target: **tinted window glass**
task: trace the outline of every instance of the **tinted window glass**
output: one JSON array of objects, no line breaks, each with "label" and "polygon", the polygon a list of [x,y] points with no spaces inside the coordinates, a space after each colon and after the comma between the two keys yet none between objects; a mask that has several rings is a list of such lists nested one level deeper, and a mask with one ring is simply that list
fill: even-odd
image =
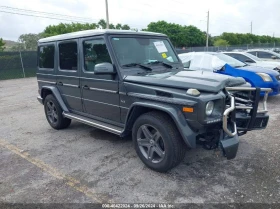
[{"label": "tinted window glass", "polygon": [[60,43],[59,46],[59,61],[60,69],[65,70],[77,70],[77,43],[75,42],[68,42],[66,43]]},{"label": "tinted window glass", "polygon": [[256,52],[252,51],[248,52],[248,53],[253,55],[256,56]]},{"label": "tinted window glass", "polygon": [[90,40],[84,41],[83,45],[84,57],[84,69],[87,71],[94,71],[94,68],[96,64],[102,63],[106,62],[111,63],[111,61],[104,39],[93,39],[95,40]]},{"label": "tinted window glass", "polygon": [[251,59],[243,55],[239,54],[234,54],[228,53],[226,54],[242,62],[245,62],[247,60],[251,60]]},{"label": "tinted window glass", "polygon": [[54,45],[48,45],[44,46],[40,46],[39,49],[39,68],[48,68],[53,69],[54,67],[54,53],[55,49]]},{"label": "tinted window glass", "polygon": [[257,57],[262,58],[266,58],[271,59],[273,55],[269,53],[265,52],[257,52]]},{"label": "tinted window glass", "polygon": [[170,44],[167,39],[157,38],[159,39],[153,38],[146,38],[138,37],[140,38],[132,37],[115,37],[111,39],[114,50],[116,55],[119,62],[122,66],[133,63],[147,64],[148,63],[160,61],[158,62],[170,62],[168,63],[178,62],[176,55]]}]

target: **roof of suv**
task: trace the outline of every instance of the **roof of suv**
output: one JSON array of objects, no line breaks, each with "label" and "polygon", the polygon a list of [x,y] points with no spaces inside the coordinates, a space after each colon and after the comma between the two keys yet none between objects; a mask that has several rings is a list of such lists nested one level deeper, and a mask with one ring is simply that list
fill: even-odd
[{"label": "roof of suv", "polygon": [[54,41],[71,39],[76,38],[92,36],[97,35],[109,34],[124,35],[128,34],[135,35],[145,35],[162,36],[166,36],[165,34],[149,32],[141,31],[137,32],[130,30],[122,30],[104,29],[96,29],[94,30],[87,30],[75,32],[59,35],[49,37],[41,39],[37,42],[41,43]]}]

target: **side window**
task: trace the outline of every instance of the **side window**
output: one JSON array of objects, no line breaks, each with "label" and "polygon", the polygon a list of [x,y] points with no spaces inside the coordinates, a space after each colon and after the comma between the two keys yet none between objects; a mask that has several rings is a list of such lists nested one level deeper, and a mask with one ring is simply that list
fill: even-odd
[{"label": "side window", "polygon": [[242,62],[244,62],[249,59],[250,61],[251,59],[241,54],[227,54],[230,56]]},{"label": "side window", "polygon": [[253,54],[251,55],[257,56],[257,52],[253,51],[249,51],[248,53]]},{"label": "side window", "polygon": [[257,51],[257,56],[260,58],[266,58],[271,59],[272,55],[272,54],[265,52],[263,52],[259,51],[258,53]]},{"label": "side window", "polygon": [[68,42],[64,43],[60,43],[59,46],[59,65],[61,70],[68,70],[73,71],[77,70],[77,43],[75,42]]},{"label": "side window", "polygon": [[83,42],[84,62],[84,67],[85,71],[94,71],[95,65],[101,63],[108,62],[106,63],[111,63],[111,60],[104,39],[96,39],[92,40],[87,40]]},{"label": "side window", "polygon": [[54,55],[55,49],[54,45],[44,45],[39,47],[38,55],[39,63],[38,61],[39,68],[43,68],[52,69],[54,68]]}]

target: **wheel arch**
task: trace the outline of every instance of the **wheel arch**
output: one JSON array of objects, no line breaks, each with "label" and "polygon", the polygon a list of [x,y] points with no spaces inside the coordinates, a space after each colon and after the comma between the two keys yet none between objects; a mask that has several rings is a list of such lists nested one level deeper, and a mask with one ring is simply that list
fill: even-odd
[{"label": "wheel arch", "polygon": [[54,95],[54,96],[58,102],[63,111],[68,112],[69,112],[69,111],[62,98],[58,89],[56,88],[58,87],[52,86],[43,86],[41,89],[40,95],[42,98],[44,104],[44,101],[47,95],[51,94]]},{"label": "wheel arch", "polygon": [[195,148],[196,146],[196,135],[191,129],[188,125],[184,116],[181,111],[177,107],[165,104],[163,104],[152,102],[137,102],[133,103],[128,112],[125,123],[125,127],[124,130],[123,135],[126,135],[131,131],[135,121],[136,121],[139,116],[145,113],[152,111],[159,111],[167,114],[173,121],[187,146],[191,148]]}]

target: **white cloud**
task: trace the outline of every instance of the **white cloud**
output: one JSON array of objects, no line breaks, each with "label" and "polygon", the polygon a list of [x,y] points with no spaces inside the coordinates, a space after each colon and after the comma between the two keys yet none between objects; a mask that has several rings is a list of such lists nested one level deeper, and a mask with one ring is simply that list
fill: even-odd
[{"label": "white cloud", "polygon": [[[280,37],[280,31],[278,24],[280,17],[279,9],[280,5],[280,0],[269,0],[265,1],[261,0],[201,0],[190,1],[182,0],[143,0],[139,1],[133,0],[108,0],[109,6],[110,22],[115,23],[129,24],[132,27],[145,28],[148,23],[160,20],[186,25],[194,25],[202,30],[206,31],[206,13],[210,9],[210,33],[217,36],[223,32],[234,32],[245,33],[250,32],[250,22],[253,21],[253,33],[258,34],[270,35],[274,34]],[[12,0],[8,0],[0,5],[53,13],[87,18],[91,18],[96,22],[100,19],[105,17],[105,0],[34,0],[24,1]],[[44,30],[45,27],[51,24],[55,24],[68,21],[46,19],[35,17],[30,17],[4,13],[0,13],[0,38],[15,40],[22,34],[27,33],[38,33]]]}]

